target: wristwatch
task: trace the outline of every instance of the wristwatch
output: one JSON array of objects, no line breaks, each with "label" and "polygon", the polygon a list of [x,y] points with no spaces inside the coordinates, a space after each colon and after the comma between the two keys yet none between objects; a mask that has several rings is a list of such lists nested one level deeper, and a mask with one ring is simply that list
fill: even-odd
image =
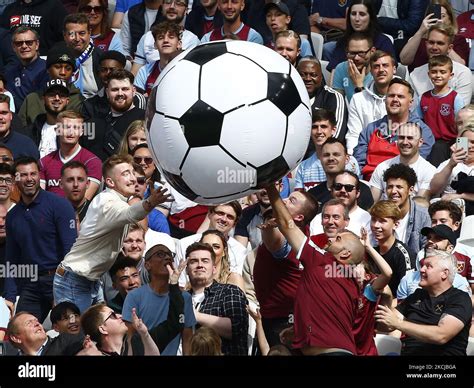
[{"label": "wristwatch", "polygon": [[318,25],[322,25],[323,23],[323,17],[319,16],[317,19],[317,23]]},{"label": "wristwatch", "polygon": [[354,89],[354,93],[358,93],[363,91],[365,88],[363,87],[355,87]]}]

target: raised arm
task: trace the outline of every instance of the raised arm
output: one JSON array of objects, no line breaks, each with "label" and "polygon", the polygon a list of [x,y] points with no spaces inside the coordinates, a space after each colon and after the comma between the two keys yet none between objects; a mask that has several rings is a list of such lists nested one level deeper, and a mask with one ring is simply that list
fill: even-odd
[{"label": "raised arm", "polygon": [[278,191],[273,184],[266,188],[272,207],[275,219],[281,232],[295,252],[298,252],[306,239],[305,235],[296,225],[282,200]]},{"label": "raised arm", "polygon": [[364,246],[367,253],[374,261],[378,267],[381,273],[372,283],[372,289],[377,293],[381,293],[389,282],[391,278],[392,274],[392,269],[383,257],[374,249],[369,240],[367,231],[363,228],[361,228],[361,241]]}]

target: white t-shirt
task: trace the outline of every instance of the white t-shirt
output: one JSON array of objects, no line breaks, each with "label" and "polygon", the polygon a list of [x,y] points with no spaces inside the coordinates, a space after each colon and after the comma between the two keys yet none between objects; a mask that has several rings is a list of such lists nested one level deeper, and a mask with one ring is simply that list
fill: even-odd
[{"label": "white t-shirt", "polygon": [[[436,172],[436,168],[430,163],[420,156],[419,156],[416,162],[409,165],[415,172],[417,176],[417,182],[415,186],[415,194],[416,196],[419,190],[429,190],[431,180]],[[382,191],[381,200],[387,200],[386,189],[386,182],[383,181],[383,174],[392,165],[400,163],[400,155],[384,161],[377,166],[369,182],[369,185]]]},{"label": "white t-shirt", "polygon": [[[448,184],[444,190],[443,194],[455,193],[456,191],[451,187],[451,183],[457,176],[461,171],[469,176],[474,176],[474,166],[467,166],[466,164],[462,163],[458,163],[454,168],[452,171]],[[437,174],[439,172],[448,164],[449,160],[446,160],[439,165],[436,171]]]},{"label": "white t-shirt", "polygon": [[56,129],[56,124],[50,125],[46,123],[42,126],[41,134],[41,138],[39,146],[40,158],[42,158],[52,152],[57,150]]},{"label": "white t-shirt", "polygon": [[379,12],[377,16],[380,17],[387,17],[391,18],[398,19],[398,15],[397,6],[398,0],[383,0]]},{"label": "white t-shirt", "polygon": [[407,212],[407,213],[399,222],[399,224],[395,231],[395,234],[396,238],[404,243],[406,243],[407,235],[406,231],[409,217],[409,212]]}]

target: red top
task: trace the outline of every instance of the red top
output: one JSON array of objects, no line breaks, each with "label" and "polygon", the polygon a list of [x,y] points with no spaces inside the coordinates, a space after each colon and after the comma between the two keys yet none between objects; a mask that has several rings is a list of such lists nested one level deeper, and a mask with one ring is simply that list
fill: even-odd
[{"label": "red top", "polygon": [[[224,39],[224,35],[222,33],[222,27],[221,27],[213,29],[210,36],[210,41],[222,40]],[[250,30],[250,28],[248,25],[244,24],[244,25],[239,32],[234,35],[236,35],[243,41],[247,41]]]},{"label": "red top", "polygon": [[428,91],[423,94],[420,101],[420,105],[423,116],[422,119],[431,129],[435,140],[443,139],[448,141],[453,140],[457,137],[457,130],[454,111],[455,99],[457,95],[456,91],[453,90],[445,96],[434,96],[431,91]]},{"label": "red top", "polygon": [[113,30],[110,30],[109,33],[102,38],[93,38],[93,40],[94,46],[99,48],[103,51],[108,51],[111,42],[113,37],[114,37],[115,33]]},{"label": "red top", "polygon": [[82,162],[87,168],[89,180],[99,184],[101,183],[102,175],[102,162],[95,154],[84,148],[80,148],[78,152],[71,158],[67,160],[61,159],[59,150],[53,152],[40,159],[40,179],[46,182],[46,191],[52,192],[62,197],[65,196],[64,191],[60,188],[61,170],[62,166],[67,162],[72,160]]},{"label": "red top", "polygon": [[371,279],[368,281],[364,281],[362,291],[358,299],[358,304],[356,313],[356,317],[353,328],[353,332],[356,343],[357,351],[357,355],[377,356],[378,354],[374,339],[375,335],[375,326],[376,324],[374,314],[379,301],[379,297],[375,302],[368,299],[363,293],[367,285],[377,276],[371,274]]},{"label": "red top", "polygon": [[369,141],[367,152],[367,162],[362,171],[363,176],[366,181],[370,181],[371,176],[376,167],[382,162],[386,160],[394,157],[399,155],[399,150],[397,146],[397,142],[390,142],[386,139],[381,136],[380,132],[377,128],[372,134]]},{"label": "red top", "polygon": [[[349,274],[353,271],[347,271],[350,267],[338,263],[333,255],[318,248],[311,240],[307,239],[300,256],[300,260],[304,267],[302,275],[297,291],[295,303],[295,338],[293,344],[295,348],[303,348],[307,346],[314,346],[326,348],[337,348],[344,349],[356,354],[356,348],[352,329],[355,319],[358,302],[359,290],[355,277],[338,275],[345,272]],[[332,269],[337,268],[337,272]]]},{"label": "red top", "polygon": [[296,258],[296,254],[292,249],[286,258],[280,259],[274,258],[263,243],[258,248],[253,272],[254,284],[257,298],[259,302],[261,314],[263,318],[278,318],[289,317],[293,312],[296,292],[301,276],[300,263]]},{"label": "red top", "polygon": [[472,39],[474,38],[474,10],[470,10],[472,11],[465,12],[461,14],[457,17],[458,31],[458,35],[462,36],[463,38]]}]

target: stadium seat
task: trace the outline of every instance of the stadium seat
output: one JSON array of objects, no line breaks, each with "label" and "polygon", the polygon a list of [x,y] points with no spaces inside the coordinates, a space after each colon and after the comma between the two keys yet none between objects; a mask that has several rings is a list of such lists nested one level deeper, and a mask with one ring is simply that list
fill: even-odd
[{"label": "stadium seat", "polygon": [[318,33],[312,32],[311,33],[311,39],[316,58],[320,60],[321,60],[323,51],[324,39],[322,35]]},{"label": "stadium seat", "polygon": [[326,85],[329,85],[330,77],[331,75],[329,71],[327,71],[327,66],[329,62],[327,61],[321,60],[320,62],[321,64],[321,68],[322,72]]},{"label": "stadium seat", "polygon": [[375,338],[375,342],[377,349],[379,355],[384,356],[391,356],[400,355],[401,349],[401,343],[400,339],[395,337],[384,334],[377,334]]},{"label": "stadium seat", "polygon": [[474,236],[472,232],[474,229],[474,215],[469,216],[465,217],[461,225],[460,236],[458,240],[458,242],[460,242],[471,247],[474,247]]}]

